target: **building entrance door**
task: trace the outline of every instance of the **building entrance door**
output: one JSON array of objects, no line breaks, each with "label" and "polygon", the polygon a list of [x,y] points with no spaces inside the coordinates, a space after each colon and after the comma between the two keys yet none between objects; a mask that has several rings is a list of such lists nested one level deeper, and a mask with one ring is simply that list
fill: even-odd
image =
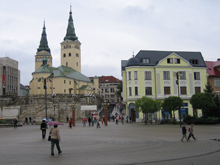
[{"label": "building entrance door", "polygon": [[134,109],[132,109],[131,112],[131,119],[132,121],[136,121],[136,113]]}]

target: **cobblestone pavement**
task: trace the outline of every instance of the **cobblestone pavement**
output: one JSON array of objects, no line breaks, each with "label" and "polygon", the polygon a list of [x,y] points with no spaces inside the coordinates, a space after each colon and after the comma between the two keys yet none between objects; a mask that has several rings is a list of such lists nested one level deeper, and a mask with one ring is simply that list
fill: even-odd
[{"label": "cobblestone pavement", "polygon": [[[108,123],[108,127],[101,124],[100,130],[94,127],[83,127],[81,122],[76,124],[76,126],[71,129],[69,129],[67,124],[57,127],[60,129],[61,139],[60,145],[63,153],[59,156],[55,147],[55,156],[50,156],[50,143],[46,140],[41,139],[40,125],[25,125],[16,129],[12,128],[0,128],[0,164],[31,165],[45,164],[50,165],[67,165],[71,164],[78,165],[161,165],[177,165],[192,165],[220,164],[220,141],[210,140],[215,138],[220,139],[220,125],[206,126],[195,125],[194,130],[196,141],[192,139],[188,142],[181,142],[181,130],[179,125],[144,125],[144,123],[128,123],[116,125],[116,124],[112,122]],[[49,128],[46,132],[48,137]]]}]

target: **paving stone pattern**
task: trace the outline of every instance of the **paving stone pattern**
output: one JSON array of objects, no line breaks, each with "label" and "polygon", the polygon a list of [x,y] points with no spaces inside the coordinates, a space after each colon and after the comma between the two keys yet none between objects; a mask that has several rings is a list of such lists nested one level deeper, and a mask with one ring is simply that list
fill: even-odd
[{"label": "paving stone pattern", "polygon": [[[39,125],[26,125],[15,129],[11,127],[9,128],[0,128],[0,164],[5,165],[13,164],[18,165],[36,165],[40,164],[55,165],[71,165],[69,164],[78,165],[155,165],[159,164],[164,165],[168,164],[171,165],[192,165],[220,164],[220,141],[212,140],[210,139],[220,139],[220,125],[194,125],[194,134],[197,139],[195,142],[192,138],[189,142],[183,141],[182,143],[180,140],[182,136],[180,125],[144,125],[144,123],[134,123],[116,124],[112,122],[108,123],[108,127],[101,124],[101,129],[87,126],[85,128],[81,122],[77,122],[75,127],[69,129],[67,123],[58,127],[60,131],[61,137],[60,145],[63,152],[60,156],[58,154],[55,146],[55,156],[50,156],[50,143],[45,139],[41,139],[41,131]],[[46,132],[48,137],[49,128]]]}]

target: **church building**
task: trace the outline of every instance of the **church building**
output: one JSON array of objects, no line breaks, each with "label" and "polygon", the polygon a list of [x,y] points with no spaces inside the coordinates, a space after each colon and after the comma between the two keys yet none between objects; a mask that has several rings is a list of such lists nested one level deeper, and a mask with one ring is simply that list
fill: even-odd
[{"label": "church building", "polygon": [[52,66],[52,60],[53,60],[50,49],[48,45],[45,24],[44,25],[39,47],[35,56],[35,70],[32,74],[32,79],[30,82],[30,95],[40,95],[45,94],[45,89],[47,89],[47,93],[50,94],[98,94],[99,79],[95,76],[92,80],[86,76],[81,73],[81,44],[76,35],[74,25],[73,23],[72,12],[70,8],[68,24],[66,35],[61,43],[61,66],[57,67],[57,68]]}]

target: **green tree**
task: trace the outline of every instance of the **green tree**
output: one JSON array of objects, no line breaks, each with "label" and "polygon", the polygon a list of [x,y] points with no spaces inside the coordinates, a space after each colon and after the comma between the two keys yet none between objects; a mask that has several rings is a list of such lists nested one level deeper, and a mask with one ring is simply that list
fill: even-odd
[{"label": "green tree", "polygon": [[198,93],[193,95],[190,100],[190,103],[194,109],[201,109],[204,117],[206,118],[209,117],[209,109],[216,107],[215,103],[212,98],[212,94],[208,92],[204,93]]},{"label": "green tree", "polygon": [[166,98],[162,104],[162,106],[165,112],[166,111],[173,111],[174,121],[175,123],[175,115],[174,111],[178,110],[179,108],[183,106],[183,101],[180,97],[172,96],[167,98]]},{"label": "green tree", "polygon": [[211,94],[212,96],[213,97],[214,97],[212,85],[208,82],[207,83],[205,86],[204,92],[206,93],[206,92]]},{"label": "green tree", "polygon": [[145,97],[144,95],[144,97],[137,99],[135,102],[136,109],[139,111],[143,111],[141,112],[145,113],[145,124],[147,124],[147,121],[146,116],[148,116],[148,113],[153,113],[157,111],[159,106],[158,104],[157,106],[157,102],[151,98]]}]

